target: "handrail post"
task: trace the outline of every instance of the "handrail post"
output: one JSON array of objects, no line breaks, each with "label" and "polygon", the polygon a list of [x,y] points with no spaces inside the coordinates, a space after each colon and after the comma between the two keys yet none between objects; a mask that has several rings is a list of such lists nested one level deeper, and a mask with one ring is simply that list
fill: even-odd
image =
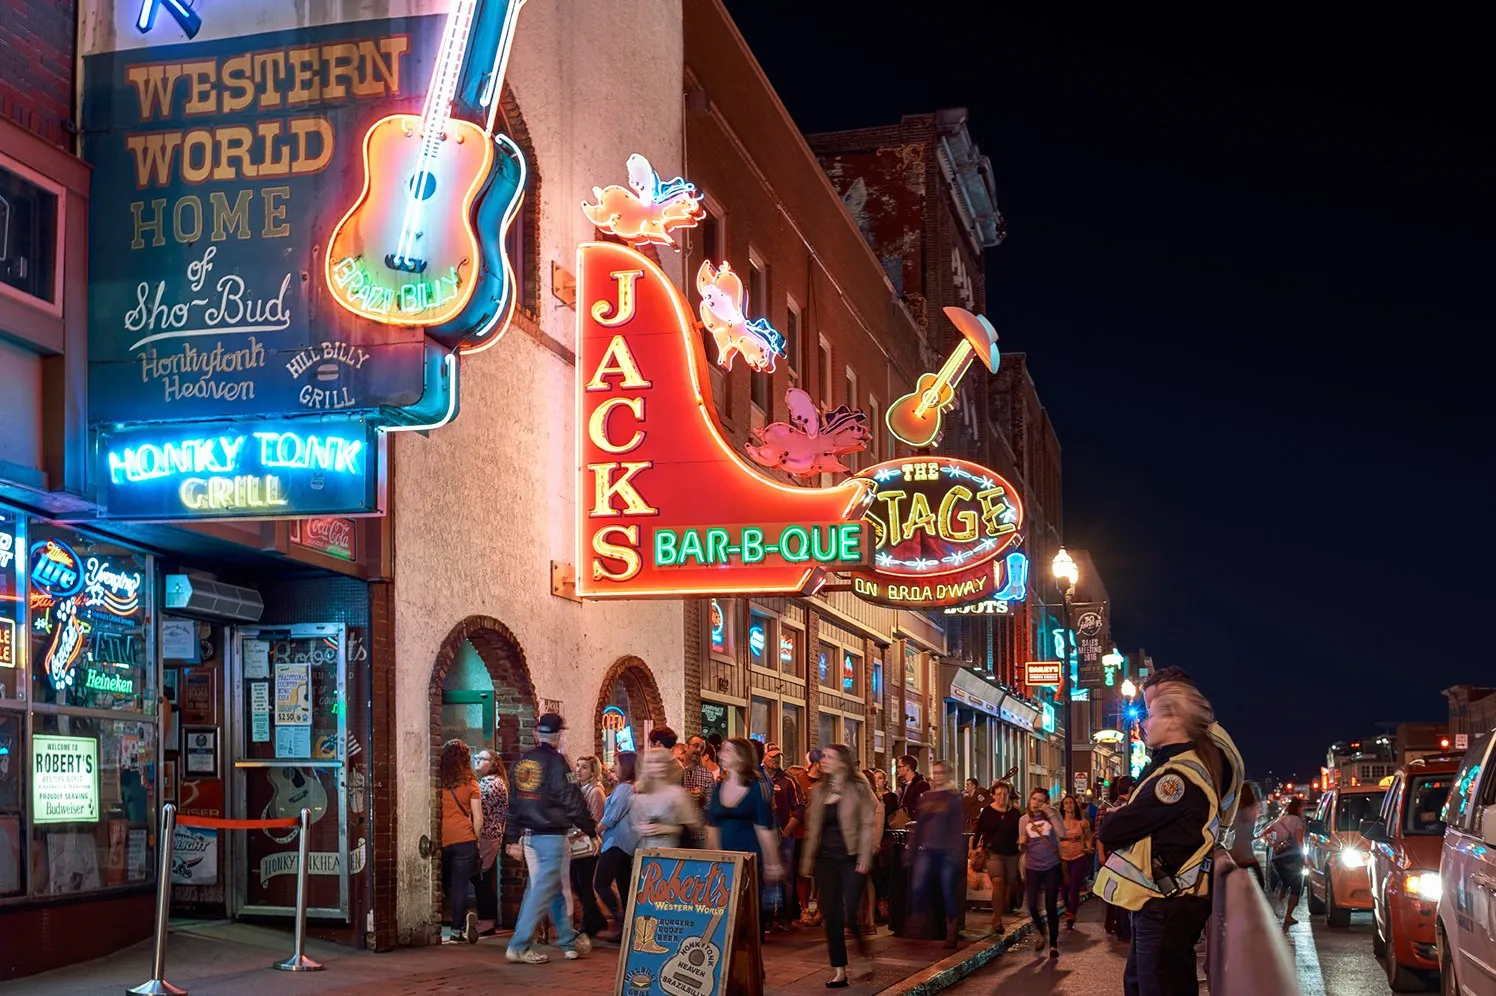
[{"label": "handrail post", "polygon": [[324,966],[306,956],[304,952],[307,905],[309,850],[310,809],[302,808],[300,815],[298,869],[294,939],[294,950],[291,957],[274,965],[277,970],[297,972],[322,971]]},{"label": "handrail post", "polygon": [[188,990],[173,986],[164,979],[171,889],[171,880],[176,808],[172,803],[164,803],[161,813],[160,850],[153,969],[152,979],[125,992],[137,996],[188,996]]}]

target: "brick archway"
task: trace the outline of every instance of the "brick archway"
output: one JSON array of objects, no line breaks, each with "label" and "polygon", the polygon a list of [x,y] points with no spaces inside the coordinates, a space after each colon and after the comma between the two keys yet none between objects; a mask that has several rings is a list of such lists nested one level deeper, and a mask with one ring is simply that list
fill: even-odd
[{"label": "brick archway", "polygon": [[[440,872],[440,822],[441,814],[440,755],[443,741],[442,696],[446,676],[466,643],[473,646],[493,682],[497,728],[494,745],[507,766],[512,766],[522,751],[534,746],[534,727],[537,716],[537,697],[521,645],[507,626],[493,617],[474,615],[459,622],[442,642],[433,664],[429,686],[430,783],[432,808],[432,845],[433,920],[435,927],[429,942],[439,942],[443,903],[443,885]],[[504,859],[501,897],[505,924],[513,923],[526,878],[523,866]]]},{"label": "brick archway", "polygon": [[598,757],[603,757],[603,713],[611,697],[610,692],[616,682],[623,681],[631,702],[640,704],[647,712],[647,717],[654,726],[668,725],[663,700],[652,672],[646,663],[638,656],[627,655],[616,660],[605,676],[601,684],[594,715],[594,754]]}]

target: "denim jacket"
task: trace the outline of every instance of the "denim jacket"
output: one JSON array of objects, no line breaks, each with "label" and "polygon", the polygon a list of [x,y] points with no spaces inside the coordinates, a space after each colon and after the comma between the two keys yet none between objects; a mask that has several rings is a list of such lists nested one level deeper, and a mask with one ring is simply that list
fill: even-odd
[{"label": "denim jacket", "polygon": [[631,784],[625,782],[619,784],[607,797],[600,825],[605,827],[601,842],[601,850],[617,848],[628,854],[632,854],[637,847],[637,835],[632,821],[629,816],[629,811],[634,792]]}]

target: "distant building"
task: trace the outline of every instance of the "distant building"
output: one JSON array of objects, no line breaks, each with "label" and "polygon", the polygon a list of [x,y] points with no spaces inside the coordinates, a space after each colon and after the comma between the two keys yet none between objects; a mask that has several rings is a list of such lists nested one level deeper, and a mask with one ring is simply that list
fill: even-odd
[{"label": "distant building", "polygon": [[1463,733],[1472,737],[1496,728],[1496,688],[1462,684],[1446,689],[1442,692],[1449,702],[1449,719],[1448,730],[1452,737]]},{"label": "distant building", "polygon": [[1400,765],[1405,765],[1414,759],[1447,753],[1453,749],[1453,742],[1446,723],[1402,723],[1397,726],[1394,738],[1394,745]]}]

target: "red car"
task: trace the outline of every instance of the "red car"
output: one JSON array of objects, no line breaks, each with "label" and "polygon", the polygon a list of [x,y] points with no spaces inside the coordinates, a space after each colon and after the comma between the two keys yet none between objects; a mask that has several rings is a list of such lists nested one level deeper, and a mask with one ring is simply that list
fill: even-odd
[{"label": "red car", "polygon": [[1461,761],[1457,756],[1441,755],[1414,760],[1392,777],[1378,818],[1363,825],[1363,833],[1371,847],[1370,864],[1374,924],[1373,951],[1383,962],[1390,988],[1395,992],[1421,992],[1437,977],[1439,965],[1436,946],[1435,917],[1441,893],[1440,864],[1444,830],[1441,814]]}]

